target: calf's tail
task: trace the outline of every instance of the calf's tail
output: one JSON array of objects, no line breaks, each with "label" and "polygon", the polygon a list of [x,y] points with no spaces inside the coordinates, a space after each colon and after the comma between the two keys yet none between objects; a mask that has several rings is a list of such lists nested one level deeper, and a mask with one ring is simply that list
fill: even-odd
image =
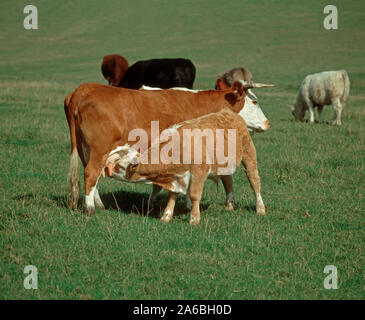
[{"label": "calf's tail", "polygon": [[69,94],[65,99],[64,104],[64,108],[70,131],[71,143],[71,148],[70,165],[68,177],[68,188],[69,194],[67,202],[70,208],[73,209],[77,207],[78,199],[79,199],[80,185],[78,170],[79,166],[77,146],[76,132],[75,117],[73,110],[71,107],[71,102],[72,94]]}]

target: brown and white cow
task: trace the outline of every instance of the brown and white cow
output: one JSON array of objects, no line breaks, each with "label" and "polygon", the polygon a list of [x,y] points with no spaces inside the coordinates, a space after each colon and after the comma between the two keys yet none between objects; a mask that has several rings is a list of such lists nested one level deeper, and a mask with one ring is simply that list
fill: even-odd
[{"label": "brown and white cow", "polygon": [[[265,207],[261,196],[260,185],[260,180],[257,167],[256,151],[244,120],[236,113],[227,107],[218,112],[207,115],[172,126],[161,133],[160,142],[152,146],[141,155],[134,149],[130,147],[122,148],[111,153],[106,161],[110,177],[124,181],[143,183],[152,183],[169,191],[168,202],[161,220],[168,223],[173,216],[176,199],[179,193],[189,194],[192,201],[190,224],[198,224],[200,220],[200,212],[199,205],[205,181],[208,178],[217,177],[226,174],[232,175],[237,167],[242,163],[251,186],[256,196],[256,214],[265,215]],[[141,159],[152,159],[152,148],[157,149],[165,161],[157,164],[152,164],[147,161],[143,162]],[[184,161],[188,157],[190,161]]]},{"label": "brown and white cow", "polygon": [[[241,116],[247,99],[247,90],[256,87],[265,87],[265,85],[245,84],[238,81],[233,84],[231,89],[220,91],[212,90],[192,92],[171,89],[152,91],[124,89],[92,83],[80,85],[74,92],[65,98],[65,112],[70,129],[71,141],[71,153],[69,179],[69,185],[71,190],[70,205],[73,209],[77,204],[79,193],[78,168],[78,154],[84,166],[84,180],[86,212],[90,214],[95,211],[95,206],[104,208],[97,190],[98,180],[104,169],[108,157],[112,151],[124,146],[133,144],[133,141],[129,141],[129,133],[137,127],[147,131],[150,140],[151,134],[151,121],[159,121],[159,130],[164,130],[171,125],[219,111],[227,107]],[[259,126],[260,130],[267,130],[270,124],[266,117]],[[149,140],[146,150],[152,141]],[[229,192],[224,186],[228,196]]]},{"label": "brown and white cow", "polygon": [[108,84],[114,86],[118,87],[125,74],[129,67],[128,62],[123,56],[116,54],[112,54],[104,56],[101,67],[102,73],[105,79],[108,80]]}]

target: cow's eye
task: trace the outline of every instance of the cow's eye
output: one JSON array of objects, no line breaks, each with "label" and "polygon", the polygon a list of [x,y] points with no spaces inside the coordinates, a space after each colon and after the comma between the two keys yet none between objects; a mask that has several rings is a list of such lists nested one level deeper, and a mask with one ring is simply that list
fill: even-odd
[{"label": "cow's eye", "polygon": [[258,101],[254,100],[251,102],[256,105],[258,103],[256,102]]}]

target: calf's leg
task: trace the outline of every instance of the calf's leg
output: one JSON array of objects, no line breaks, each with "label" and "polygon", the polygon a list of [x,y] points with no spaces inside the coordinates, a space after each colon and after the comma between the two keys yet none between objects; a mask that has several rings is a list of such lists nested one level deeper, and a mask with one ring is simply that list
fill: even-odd
[{"label": "calf's leg", "polygon": [[169,192],[168,198],[168,202],[160,221],[167,223],[171,220],[173,216],[174,210],[175,205],[178,194],[178,193],[173,192]]},{"label": "calf's leg", "polygon": [[153,185],[153,188],[148,200],[148,208],[152,208],[156,199],[157,195],[160,191],[163,188],[157,185]]},{"label": "calf's leg", "polygon": [[233,186],[233,182],[232,175],[221,175],[220,178],[223,184],[226,194],[226,209],[229,210],[234,210],[234,199]]},{"label": "calf's leg", "polygon": [[193,210],[192,209],[192,202],[190,198],[190,193],[188,192],[185,196],[185,208],[189,211]]},{"label": "calf's leg", "polygon": [[199,206],[203,190],[206,177],[206,173],[203,170],[198,173],[194,174],[192,171],[192,174],[189,191],[191,200],[192,202],[192,209],[190,215],[190,219],[189,223],[192,225],[196,225],[199,224],[200,220],[200,210]]},{"label": "calf's leg", "polygon": [[[225,190],[226,196],[226,209],[229,210],[234,210],[234,195],[233,184],[233,180],[231,175],[221,175],[220,178],[223,184]],[[192,202],[190,198],[190,192],[188,192],[185,197],[185,206],[190,212],[192,209]]]}]

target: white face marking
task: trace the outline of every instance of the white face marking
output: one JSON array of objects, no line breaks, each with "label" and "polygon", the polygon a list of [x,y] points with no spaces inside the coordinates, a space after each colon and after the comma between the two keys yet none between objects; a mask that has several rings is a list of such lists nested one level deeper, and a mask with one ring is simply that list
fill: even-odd
[{"label": "white face marking", "polygon": [[251,90],[247,90],[247,93],[245,97],[245,103],[243,109],[238,114],[244,119],[249,130],[258,131],[264,131],[268,129],[266,123],[267,119],[264,114],[258,103],[257,98]]},{"label": "white face marking", "polygon": [[137,160],[139,155],[140,155],[136,150],[132,148],[127,144],[123,146],[119,146],[115,149],[110,152],[105,164],[106,167],[110,163],[114,164],[118,163],[118,164],[122,169],[126,170],[126,169],[131,162],[135,163]]},{"label": "white face marking", "polygon": [[112,178],[125,182],[136,183],[151,184],[152,182],[146,178],[142,178],[138,180],[129,181],[125,178],[126,172],[127,167],[132,163],[137,163],[140,153],[127,144],[123,146],[119,146],[115,149],[110,152],[105,164],[106,167],[110,163],[119,165],[119,171],[117,172],[113,171]]},{"label": "white face marking", "polygon": [[129,144],[125,144],[124,146],[119,146],[113,150],[109,153],[109,156],[112,155],[112,154],[117,152],[121,150],[126,150],[130,149],[130,148]]}]

